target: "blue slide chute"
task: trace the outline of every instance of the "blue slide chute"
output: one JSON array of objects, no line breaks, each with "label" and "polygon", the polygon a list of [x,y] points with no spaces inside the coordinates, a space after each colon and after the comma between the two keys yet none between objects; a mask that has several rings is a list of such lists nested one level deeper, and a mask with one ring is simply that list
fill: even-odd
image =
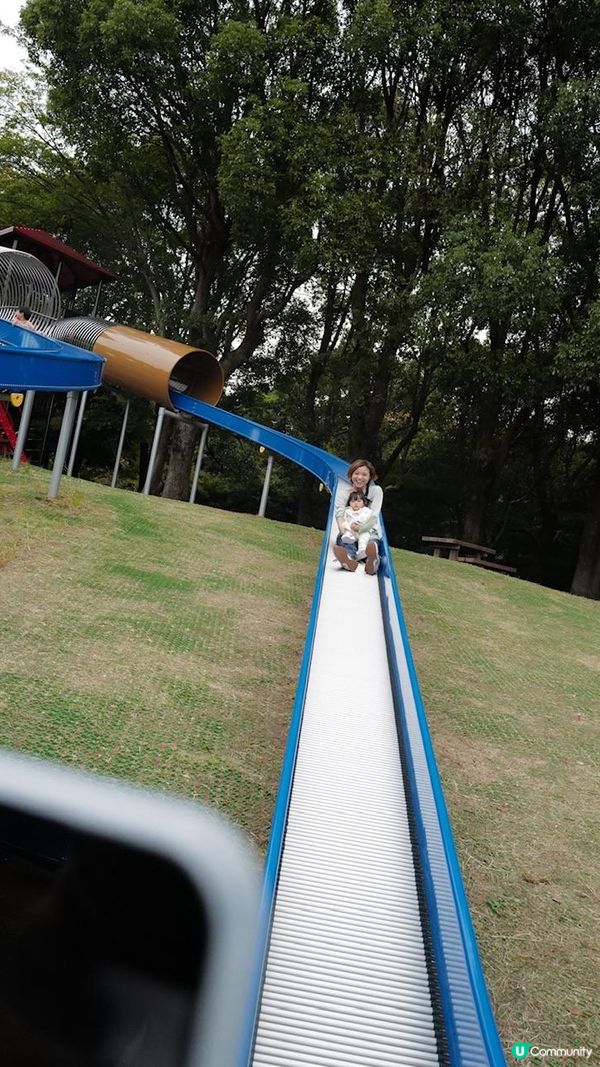
[{"label": "blue slide chute", "polygon": [[328,488],[330,492],[334,492],[337,479],[345,477],[349,464],[344,460],[330,454],[324,450],[276,430],[265,427],[227,411],[207,404],[186,395],[178,394],[172,390],[169,395],[173,406],[183,413],[195,416],[203,421],[211,423],[237,435],[248,439],[290,460],[311,473]]},{"label": "blue slide chute", "polygon": [[[440,779],[414,665],[403,611],[384,529],[383,538],[386,561],[379,574],[380,599],[400,746],[403,752],[408,801],[411,807],[432,952],[437,978],[447,1061],[451,1067],[503,1067],[506,1063],[486,987]],[[310,670],[314,636],[325,569],[330,561],[331,513],[319,564],[313,605],[283,767],[267,859],[263,907],[262,956],[266,956],[275,893],[296,762],[307,680]],[[181,412],[239,435],[296,463],[319,479],[333,495],[339,478],[346,477],[347,462],[316,447],[226,411],[174,392],[170,393],[173,406]]]},{"label": "blue slide chute", "polygon": [[17,326],[0,319],[0,388],[18,391],[38,391],[53,392],[64,391],[81,392],[97,388],[101,383],[103,366],[105,362],[103,357],[68,344],[54,340],[38,332]]}]

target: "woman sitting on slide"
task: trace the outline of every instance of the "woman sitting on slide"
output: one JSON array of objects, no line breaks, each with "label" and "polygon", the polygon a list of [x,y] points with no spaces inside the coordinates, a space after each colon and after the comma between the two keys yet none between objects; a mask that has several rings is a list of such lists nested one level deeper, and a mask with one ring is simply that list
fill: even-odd
[{"label": "woman sitting on slide", "polygon": [[334,554],[345,570],[356,571],[359,559],[365,559],[365,573],[372,575],[376,574],[380,563],[380,543],[381,534],[379,520],[383,499],[383,492],[380,486],[376,485],[377,474],[371,462],[363,459],[356,459],[349,467],[347,474],[351,489],[364,492],[367,496],[370,516],[364,523],[354,523],[354,532],[358,535],[368,532],[369,538],[365,548],[359,551],[357,544],[349,544],[342,540],[344,517],[349,492],[348,483],[340,479],[337,488],[334,509],[339,531],[334,548]]}]

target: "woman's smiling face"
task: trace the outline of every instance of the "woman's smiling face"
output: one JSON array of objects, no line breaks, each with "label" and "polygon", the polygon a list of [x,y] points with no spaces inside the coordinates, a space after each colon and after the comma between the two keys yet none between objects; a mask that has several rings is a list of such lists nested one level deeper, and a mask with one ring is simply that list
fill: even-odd
[{"label": "woman's smiling face", "polygon": [[365,466],[360,466],[352,473],[351,480],[354,487],[360,490],[364,490],[370,481],[370,474],[369,469]]}]

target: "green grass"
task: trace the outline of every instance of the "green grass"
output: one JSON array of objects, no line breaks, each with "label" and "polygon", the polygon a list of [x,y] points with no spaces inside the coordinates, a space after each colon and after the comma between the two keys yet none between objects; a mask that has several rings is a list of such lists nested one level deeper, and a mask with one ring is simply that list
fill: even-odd
[{"label": "green grass", "polygon": [[481,952],[505,1044],[527,1039],[551,1047],[596,1047],[596,1062],[600,1062],[598,947],[600,820],[598,777],[600,761],[600,604],[448,561],[401,552],[394,555],[416,663]]},{"label": "green grass", "polygon": [[[0,581],[2,585],[0,696],[0,744],[203,799],[229,813],[265,846],[303,645],[321,539],[317,531],[126,493],[65,478],[58,501],[47,503],[48,473],[26,468],[15,474],[0,460]],[[486,974],[505,1047],[520,1039],[546,1045],[600,1047],[597,915],[599,911],[600,605],[464,565],[399,551],[394,557],[413,650]]]},{"label": "green grass", "polygon": [[225,515],[212,509],[156,501],[90,484],[65,479],[57,502],[46,502],[48,473],[29,468],[14,474],[0,463],[0,508],[4,565],[1,571],[4,607],[0,620],[3,654],[0,670],[0,740],[4,745],[199,798],[223,808],[265,847],[303,645],[321,537],[319,532],[271,524],[250,516]]}]

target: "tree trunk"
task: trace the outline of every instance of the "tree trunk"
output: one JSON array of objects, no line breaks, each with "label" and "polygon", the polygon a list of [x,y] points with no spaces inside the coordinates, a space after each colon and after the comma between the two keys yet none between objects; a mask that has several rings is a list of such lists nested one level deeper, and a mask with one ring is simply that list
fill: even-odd
[{"label": "tree trunk", "polygon": [[173,433],[171,444],[168,469],[162,493],[163,497],[171,499],[188,500],[191,486],[191,468],[194,450],[199,434],[199,426],[186,422],[178,422]]},{"label": "tree trunk", "polygon": [[370,366],[372,355],[370,348],[365,313],[369,276],[366,270],[357,273],[353,283],[350,297],[351,327],[347,342],[346,358],[350,372],[348,395],[349,427],[348,432],[348,455],[353,458],[364,455],[369,449],[369,444],[365,439],[365,407],[370,388]]},{"label": "tree trunk", "polygon": [[164,479],[164,471],[168,456],[173,430],[173,421],[166,416],[163,421],[162,430],[158,446],[150,488],[150,495],[161,495]]},{"label": "tree trunk", "polygon": [[466,505],[466,511],[461,534],[461,538],[465,541],[480,545],[484,536],[485,524],[485,518],[487,507],[487,487],[482,479],[479,479],[472,489]]},{"label": "tree trunk", "polygon": [[302,471],[298,496],[298,501],[296,519],[299,525],[312,526],[314,522],[314,502],[313,498],[315,483],[314,475],[307,471]]},{"label": "tree trunk", "polygon": [[465,509],[461,535],[462,539],[474,543],[482,543],[482,539],[486,536],[485,525],[486,515],[496,478],[495,451],[495,430],[497,423],[497,414],[492,412],[489,408],[482,413],[478,420],[478,427],[467,474]]},{"label": "tree trunk", "polygon": [[501,425],[499,401],[494,396],[484,398],[477,422],[477,429],[467,476],[467,486],[462,534],[464,540],[482,544],[492,535],[490,529],[493,507],[497,499],[498,481],[516,441],[528,423],[531,412],[527,406],[518,410],[507,424]]},{"label": "tree trunk", "polygon": [[590,495],[588,512],[585,521],[579,548],[579,553],[575,571],[570,590],[572,594],[600,600],[600,463],[596,469],[594,481]]},{"label": "tree trunk", "polygon": [[139,461],[138,484],[138,492],[142,492],[145,482],[150,452],[150,449],[147,442],[143,439],[139,442]]}]

